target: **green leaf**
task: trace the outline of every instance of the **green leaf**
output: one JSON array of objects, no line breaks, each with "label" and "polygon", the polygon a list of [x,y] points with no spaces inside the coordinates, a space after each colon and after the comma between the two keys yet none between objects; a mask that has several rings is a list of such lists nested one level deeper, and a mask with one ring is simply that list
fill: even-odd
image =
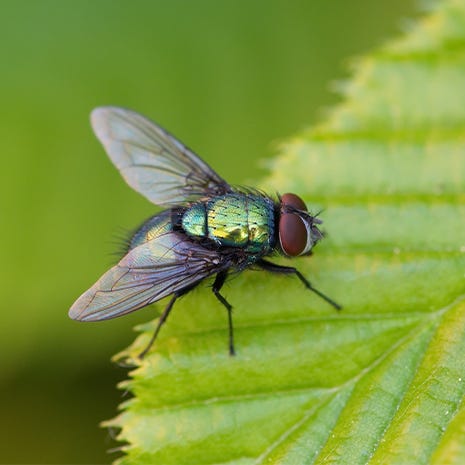
[{"label": "green leaf", "polygon": [[[122,428],[119,439],[127,443],[121,464],[330,464],[457,464],[465,462],[465,194],[465,2],[444,0],[402,38],[357,61],[352,79],[343,85],[343,101],[321,124],[285,144],[265,185],[273,191],[300,193],[314,211],[324,207],[322,215],[328,235],[312,257],[292,261],[315,285],[345,307],[339,314],[313,294],[303,289],[297,279],[245,271],[223,289],[234,310],[237,357],[227,356],[227,313],[206,288],[196,290],[178,303],[156,344],[125,385],[135,396],[124,404],[122,413],[108,424]],[[153,322],[126,353],[135,356],[150,339]]]}]

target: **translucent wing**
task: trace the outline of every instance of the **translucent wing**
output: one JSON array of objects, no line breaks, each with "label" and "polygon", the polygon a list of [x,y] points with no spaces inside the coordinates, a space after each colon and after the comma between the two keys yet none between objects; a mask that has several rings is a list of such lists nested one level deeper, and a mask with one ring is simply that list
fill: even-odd
[{"label": "translucent wing", "polygon": [[94,109],[91,115],[91,123],[94,131],[110,158],[119,170],[128,184],[155,204],[163,206],[170,206],[199,199],[208,196],[222,194],[231,190],[230,186],[202,160],[190,150],[159,126],[142,116],[129,110],[115,107],[102,107]]},{"label": "translucent wing", "polygon": [[107,272],[88,290],[78,298],[69,311],[69,315],[72,319],[84,321],[95,321],[113,318],[124,315],[161,299],[175,292],[195,284],[212,274],[225,269],[227,265],[217,252],[209,250],[191,242],[174,232],[170,232],[159,236],[136,247],[123,257],[119,263]]}]

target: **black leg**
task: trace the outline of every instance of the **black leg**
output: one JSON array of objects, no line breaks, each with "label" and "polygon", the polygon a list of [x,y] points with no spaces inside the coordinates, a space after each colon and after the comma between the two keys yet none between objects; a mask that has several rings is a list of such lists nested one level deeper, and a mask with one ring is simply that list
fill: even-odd
[{"label": "black leg", "polygon": [[178,298],[184,295],[196,287],[200,282],[200,281],[183,289],[179,290],[173,294],[173,296],[165,308],[165,309],[160,317],[156,328],[149,343],[145,349],[138,356],[141,360],[145,356],[155,341],[162,326],[166,321],[175,302]]},{"label": "black leg", "polygon": [[162,325],[164,324],[167,319],[172,308],[175,302],[179,296],[179,294],[174,294],[160,317],[156,328],[147,346],[138,356],[141,359],[143,359],[155,341],[157,337]]},{"label": "black leg", "polygon": [[231,356],[235,355],[234,342],[233,330],[232,315],[232,307],[229,303],[220,293],[220,291],[227,277],[227,271],[222,271],[217,274],[214,282],[212,287],[212,291],[220,302],[224,305],[228,312],[229,334],[229,352]]},{"label": "black leg", "polygon": [[295,274],[305,286],[305,287],[313,292],[335,308],[336,309],[341,311],[342,307],[330,298],[312,286],[311,284],[296,268],[292,267],[283,266],[272,263],[265,260],[259,260],[256,265],[260,266],[264,270],[276,273],[289,274]]}]

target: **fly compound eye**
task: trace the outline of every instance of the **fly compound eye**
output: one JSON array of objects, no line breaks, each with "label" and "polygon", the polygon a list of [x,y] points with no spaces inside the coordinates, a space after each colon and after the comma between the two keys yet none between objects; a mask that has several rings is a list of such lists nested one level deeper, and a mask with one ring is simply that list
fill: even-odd
[{"label": "fly compound eye", "polygon": [[304,211],[307,211],[307,208],[305,204],[301,198],[295,194],[290,193],[286,193],[282,195],[281,200],[282,205],[285,205],[290,206],[296,209]]},{"label": "fly compound eye", "polygon": [[307,228],[303,220],[299,215],[292,213],[285,213],[281,215],[279,222],[279,236],[281,247],[285,254],[289,256],[297,256],[308,251],[307,248],[309,236]]}]

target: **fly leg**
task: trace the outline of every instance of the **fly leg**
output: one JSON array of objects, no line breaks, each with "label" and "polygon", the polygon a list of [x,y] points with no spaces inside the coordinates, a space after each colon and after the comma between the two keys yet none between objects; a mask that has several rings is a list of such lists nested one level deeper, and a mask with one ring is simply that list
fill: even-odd
[{"label": "fly leg", "polygon": [[181,296],[185,294],[192,289],[197,285],[197,283],[194,285],[178,291],[174,293],[171,299],[168,303],[160,317],[158,323],[154,332],[147,346],[138,356],[138,358],[143,359],[155,341],[163,324],[165,323],[173,307],[176,300]]},{"label": "fly leg", "polygon": [[217,274],[214,282],[212,288],[212,290],[218,300],[224,305],[228,312],[229,334],[229,353],[231,356],[235,355],[234,342],[233,328],[232,315],[232,307],[229,303],[220,293],[220,291],[227,277],[227,271],[222,271]]},{"label": "fly leg", "polygon": [[296,268],[278,265],[262,259],[255,263],[259,266],[264,270],[276,273],[289,274],[295,274],[305,286],[308,289],[316,294],[336,309],[340,311],[343,307],[311,285],[311,284]]},{"label": "fly leg", "polygon": [[138,356],[139,359],[143,359],[155,341],[162,326],[166,321],[173,306],[175,302],[179,296],[179,294],[175,293],[165,308],[159,319],[155,330],[148,344],[142,352]]}]

